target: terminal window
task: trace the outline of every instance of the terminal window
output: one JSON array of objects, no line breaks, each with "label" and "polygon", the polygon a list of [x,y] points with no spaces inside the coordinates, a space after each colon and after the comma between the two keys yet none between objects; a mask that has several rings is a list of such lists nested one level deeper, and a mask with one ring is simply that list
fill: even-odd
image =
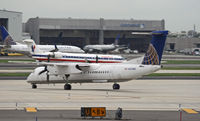
[{"label": "terminal window", "polygon": [[[8,18],[0,18],[0,25],[3,26],[8,30]],[[2,42],[2,38],[0,36],[0,44]],[[1,34],[1,33],[0,32],[0,34]]]},{"label": "terminal window", "polygon": [[3,25],[8,31],[8,27],[7,29],[8,25],[8,18],[0,18],[0,25]]}]

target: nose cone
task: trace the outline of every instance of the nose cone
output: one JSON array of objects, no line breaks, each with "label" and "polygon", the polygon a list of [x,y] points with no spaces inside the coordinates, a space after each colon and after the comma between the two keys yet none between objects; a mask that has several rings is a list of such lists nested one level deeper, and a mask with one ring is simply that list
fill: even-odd
[{"label": "nose cone", "polygon": [[85,53],[85,51],[81,49],[79,49],[80,53]]},{"label": "nose cone", "polygon": [[27,77],[27,82],[30,83],[34,80],[34,74],[32,73],[28,75],[30,76]]},{"label": "nose cone", "polygon": [[76,47],[74,50],[74,52],[79,53],[84,53],[84,50],[80,49],[82,48]]},{"label": "nose cone", "polygon": [[83,49],[86,50],[87,50],[88,47],[86,46],[85,45]]},{"label": "nose cone", "polygon": [[40,75],[38,74],[46,68],[44,67],[37,67],[27,78],[27,82],[29,83],[33,83],[42,79],[44,75],[47,75],[44,73]]}]

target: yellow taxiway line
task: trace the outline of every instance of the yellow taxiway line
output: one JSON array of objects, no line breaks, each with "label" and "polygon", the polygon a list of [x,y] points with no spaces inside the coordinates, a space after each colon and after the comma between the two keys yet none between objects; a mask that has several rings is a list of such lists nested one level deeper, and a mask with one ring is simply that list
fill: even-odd
[{"label": "yellow taxiway line", "polygon": [[26,112],[37,112],[37,109],[34,107],[27,107],[25,108]]},{"label": "yellow taxiway line", "polygon": [[184,108],[183,110],[188,113],[193,114],[198,114],[198,112],[192,109],[190,109]]}]

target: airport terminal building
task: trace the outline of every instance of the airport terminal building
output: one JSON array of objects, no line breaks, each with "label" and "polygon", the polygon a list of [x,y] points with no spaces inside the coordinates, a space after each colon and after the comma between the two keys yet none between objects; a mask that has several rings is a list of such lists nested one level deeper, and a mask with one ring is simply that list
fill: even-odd
[{"label": "airport terminal building", "polygon": [[[30,18],[27,22],[22,24],[22,12],[11,11],[5,10],[0,10],[0,25],[5,26],[15,41],[22,42],[23,37],[25,40],[24,34],[27,34],[28,38],[30,37],[35,40],[37,44],[53,44],[74,45],[82,48],[86,45],[91,44],[110,44],[114,43],[116,36],[120,35],[118,44],[123,45],[127,45],[131,49],[136,49],[140,52],[145,52],[148,46],[151,36],[147,35],[142,35],[132,34],[132,32],[149,32],[157,30],[165,30],[165,20],[146,20],[124,19],[106,19],[102,18],[98,19],[86,19],[64,18],[40,18],[38,17],[34,18]],[[187,48],[191,48],[200,47],[200,38],[190,38],[186,37],[182,38],[172,37],[169,36],[166,41],[165,50],[181,50]],[[2,43],[1,36],[0,37],[0,43]]]},{"label": "airport terminal building", "polygon": [[[99,18],[101,19],[84,19],[64,18],[60,19],[56,18],[41,18],[37,17],[35,18],[30,18],[25,25],[25,31],[29,33],[30,33],[32,39],[33,39],[39,44],[58,44],[75,45],[81,47],[82,47],[88,44],[110,44],[114,43],[115,39],[118,35],[120,35],[119,44],[123,45],[127,45],[132,49],[136,49],[140,51],[141,52],[145,51],[148,46],[150,38],[150,36],[138,35],[133,35],[132,32],[150,32],[156,30],[164,30],[165,28],[165,21],[163,20],[136,20],[132,19],[128,20],[121,20],[115,19],[115,20]],[[62,35],[61,38],[57,36]]]}]

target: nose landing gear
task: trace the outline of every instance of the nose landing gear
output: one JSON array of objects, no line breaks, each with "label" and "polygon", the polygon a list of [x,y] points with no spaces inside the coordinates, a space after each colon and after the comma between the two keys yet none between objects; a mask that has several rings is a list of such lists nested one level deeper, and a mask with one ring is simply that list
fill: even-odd
[{"label": "nose landing gear", "polygon": [[64,90],[71,90],[71,85],[69,84],[65,84],[64,86]]},{"label": "nose landing gear", "polygon": [[36,89],[37,87],[37,85],[36,84],[32,84],[32,89]]},{"label": "nose landing gear", "polygon": [[113,86],[113,90],[119,90],[120,89],[120,85],[116,83],[114,83]]}]

